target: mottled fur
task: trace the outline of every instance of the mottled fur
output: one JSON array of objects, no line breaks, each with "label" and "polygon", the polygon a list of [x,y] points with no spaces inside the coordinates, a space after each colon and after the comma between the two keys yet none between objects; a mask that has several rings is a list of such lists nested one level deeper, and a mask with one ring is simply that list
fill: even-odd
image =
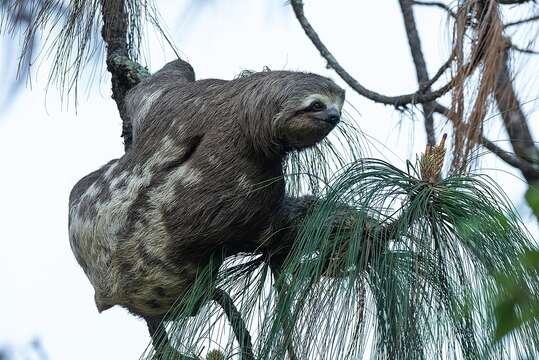
[{"label": "mottled fur", "polygon": [[127,93],[125,101],[126,105],[126,113],[132,126],[132,141],[135,142],[140,130],[141,123],[147,116],[157,99],[165,92],[183,82],[195,82],[195,74],[193,69],[190,64],[182,60],[176,60],[167,64],[157,72],[151,76],[145,79]]},{"label": "mottled fur", "polygon": [[[169,74],[164,69],[154,79],[141,84],[130,93],[127,103],[134,118],[134,143],[124,156],[111,162],[80,180],[73,189],[70,198],[69,226],[70,242],[76,257],[95,289],[96,306],[101,311],[118,304],[146,318],[158,318],[164,315],[175,301],[193,284],[198,272],[208,264],[213,255],[232,254],[242,251],[253,251],[261,246],[282,210],[284,195],[282,164],[289,151],[313,145],[327,135],[335,125],[326,121],[326,111],[305,111],[305,99],[316,93],[327,101],[333,115],[342,105],[344,92],[330,80],[314,74],[282,71],[257,73],[247,77],[228,81],[211,79],[196,81],[183,73]],[[144,96],[157,92],[158,96],[150,96],[151,104],[144,103]]]}]

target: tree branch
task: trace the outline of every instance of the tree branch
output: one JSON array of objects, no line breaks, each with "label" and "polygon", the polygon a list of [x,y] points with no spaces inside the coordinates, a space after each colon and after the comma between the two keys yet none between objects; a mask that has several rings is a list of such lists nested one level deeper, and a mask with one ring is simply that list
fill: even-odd
[{"label": "tree branch", "polygon": [[241,350],[241,360],[255,360],[251,338],[240,313],[237,309],[228,293],[221,289],[215,289],[212,298],[212,300],[219,304],[224,311],[230,323]]},{"label": "tree branch", "polygon": [[499,68],[494,96],[506,130],[509,136],[514,152],[518,158],[529,163],[533,169],[521,169],[524,176],[530,185],[539,182],[539,149],[536,147],[527,123],[527,120],[517,96],[513,84],[508,65],[509,58],[509,54],[506,48],[503,54],[504,58]]},{"label": "tree branch", "polygon": [[[412,0],[399,0],[400,5],[412,58],[415,66],[417,79],[421,89],[422,89],[426,92],[430,92],[430,86],[426,85],[429,83],[429,77],[424,57],[421,46],[421,43],[417,29],[412,7]],[[434,126],[433,107],[432,102],[426,102],[422,104],[425,121],[425,128],[427,136],[427,143],[433,147],[436,143]]]},{"label": "tree branch", "polygon": [[112,97],[116,102],[122,121],[122,134],[125,150],[127,150],[131,144],[132,139],[131,128],[131,122],[126,113],[125,102],[125,96],[128,91],[145,77],[150,75],[144,67],[130,59],[127,40],[128,26],[128,17],[126,12],[124,0],[101,0],[103,22],[102,37],[107,46],[107,58],[106,56],[107,70],[111,73],[112,89]]},{"label": "tree branch", "polygon": [[432,86],[435,82],[439,80],[439,79],[451,65],[455,58],[454,54],[453,52],[446,62],[442,64],[433,77],[420,88],[420,91],[424,92]]},{"label": "tree branch", "polygon": [[364,87],[343,68],[323,43],[307,19],[304,14],[303,4],[302,0],[291,0],[291,4],[296,17],[306,34],[313,44],[318,50],[320,54],[327,62],[329,67],[336,71],[339,76],[353,89],[361,95],[375,102],[398,107],[402,107],[411,104],[416,104],[430,102],[442,96],[452,89],[454,83],[454,79],[449,82],[437,90],[432,92],[426,93],[420,90],[414,93],[397,96],[387,96],[370,90]]},{"label": "tree branch", "polygon": [[520,170],[531,168],[529,164],[521,160],[516,157],[510,152],[506,151],[502,149],[496,145],[491,141],[481,136],[480,141],[482,145],[505,162],[510,165]]},{"label": "tree branch", "polygon": [[512,5],[521,4],[532,1],[535,2],[535,0],[498,0],[499,4],[506,5]]}]

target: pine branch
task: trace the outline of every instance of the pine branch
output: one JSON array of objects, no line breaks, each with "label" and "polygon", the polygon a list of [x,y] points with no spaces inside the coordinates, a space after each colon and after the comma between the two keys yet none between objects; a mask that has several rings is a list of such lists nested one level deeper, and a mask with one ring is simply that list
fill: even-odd
[{"label": "pine branch", "polygon": [[101,0],[103,22],[102,37],[107,45],[107,56],[106,61],[108,70],[111,74],[112,88],[112,97],[116,103],[123,123],[121,136],[124,138],[124,146],[126,151],[130,146],[132,141],[131,126],[131,122],[126,113],[125,102],[125,97],[128,91],[146,77],[149,76],[149,72],[141,65],[131,60],[129,56],[129,51],[127,39],[128,33],[128,16],[125,7],[126,5],[124,0]]},{"label": "pine branch", "polygon": [[155,351],[155,360],[165,360],[171,356],[175,359],[182,360],[201,360],[197,357],[188,356],[178,353],[173,347],[168,338],[165,326],[163,324],[160,320],[150,319],[146,319],[148,330],[152,339],[153,347]]}]

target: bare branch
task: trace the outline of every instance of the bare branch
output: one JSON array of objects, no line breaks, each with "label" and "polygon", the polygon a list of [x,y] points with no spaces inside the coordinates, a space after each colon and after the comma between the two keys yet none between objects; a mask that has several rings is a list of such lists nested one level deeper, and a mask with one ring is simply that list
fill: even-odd
[{"label": "bare branch", "polygon": [[445,72],[445,71],[449,69],[455,57],[453,53],[445,63],[443,63],[432,78],[419,89],[423,92],[427,89],[431,87],[435,82],[439,80],[439,79]]},{"label": "bare branch", "polygon": [[303,4],[302,0],[291,0],[291,4],[296,17],[306,34],[317,49],[322,57],[327,61],[329,67],[335,70],[340,77],[352,88],[361,95],[375,102],[398,107],[402,107],[411,104],[416,104],[430,102],[442,96],[451,90],[454,84],[455,80],[453,79],[437,90],[432,92],[426,93],[420,90],[414,93],[397,96],[387,96],[370,90],[364,87],[343,68],[321,40],[307,19],[304,14]]},{"label": "bare branch", "polygon": [[[417,78],[421,89],[427,92],[430,91],[430,86],[427,85],[430,81],[424,56],[422,51],[421,44],[413,12],[411,0],[399,0],[409,45],[416,71]],[[433,107],[432,102],[427,102],[422,104],[425,120],[425,128],[427,136],[427,143],[433,147],[436,143],[434,126]]]},{"label": "bare branch", "polygon": [[537,50],[530,49],[526,48],[521,48],[514,44],[511,44],[510,47],[512,50],[526,54],[533,55],[539,55],[539,51]]},{"label": "bare branch", "polygon": [[529,164],[517,158],[513,153],[506,151],[502,149],[496,145],[491,141],[482,136],[481,135],[480,141],[482,145],[505,162],[510,165],[520,170],[525,169],[531,169]]},{"label": "bare branch", "polygon": [[528,18],[512,22],[510,22],[504,25],[504,29],[505,27],[506,29],[510,27],[520,25],[526,23],[535,21],[539,20],[539,15],[538,15]]},{"label": "bare branch", "polygon": [[440,8],[444,10],[448,13],[448,15],[456,19],[457,15],[457,14],[451,10],[451,8],[446,4],[441,2],[421,1],[413,1],[413,5],[424,6],[431,6]]},{"label": "bare branch", "polygon": [[535,2],[535,0],[498,0],[499,4],[506,5],[514,5],[521,4],[532,1]]},{"label": "bare branch", "polygon": [[509,57],[507,48],[503,55],[504,57],[499,69],[494,96],[506,130],[509,136],[515,154],[521,159],[529,163],[534,167],[530,170],[522,170],[523,175],[531,185],[539,181],[539,150],[536,146],[527,123],[527,119],[523,111],[513,86],[513,82],[508,65]]}]

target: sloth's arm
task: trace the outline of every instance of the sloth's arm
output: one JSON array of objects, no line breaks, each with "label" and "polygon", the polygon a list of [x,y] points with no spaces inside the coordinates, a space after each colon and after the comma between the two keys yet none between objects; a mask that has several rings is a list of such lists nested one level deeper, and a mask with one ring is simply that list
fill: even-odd
[{"label": "sloth's arm", "polygon": [[[346,239],[340,246],[347,246],[348,241],[353,241],[354,234],[362,233],[361,241],[377,242],[379,247],[395,237],[397,228],[398,219],[387,222],[381,223],[373,218],[346,204],[336,203],[332,211],[328,211],[325,219],[319,222],[320,227],[328,227],[331,234],[341,233],[341,240],[349,235],[351,239]],[[299,197],[286,197],[283,203],[283,207],[275,228],[278,229],[272,243],[270,256],[272,267],[277,271],[284,262],[296,240],[301,234],[303,226],[308,226],[304,222],[320,205],[323,200],[313,196],[303,196]],[[363,229],[357,227],[362,225]]]},{"label": "sloth's arm", "polygon": [[195,74],[193,69],[190,64],[180,59],[168,63],[161,69],[155,73],[145,78],[128,92],[125,99],[126,109],[126,113],[131,124],[131,131],[133,142],[136,140],[144,121],[155,103],[166,91],[183,83],[187,83],[195,81]]}]

